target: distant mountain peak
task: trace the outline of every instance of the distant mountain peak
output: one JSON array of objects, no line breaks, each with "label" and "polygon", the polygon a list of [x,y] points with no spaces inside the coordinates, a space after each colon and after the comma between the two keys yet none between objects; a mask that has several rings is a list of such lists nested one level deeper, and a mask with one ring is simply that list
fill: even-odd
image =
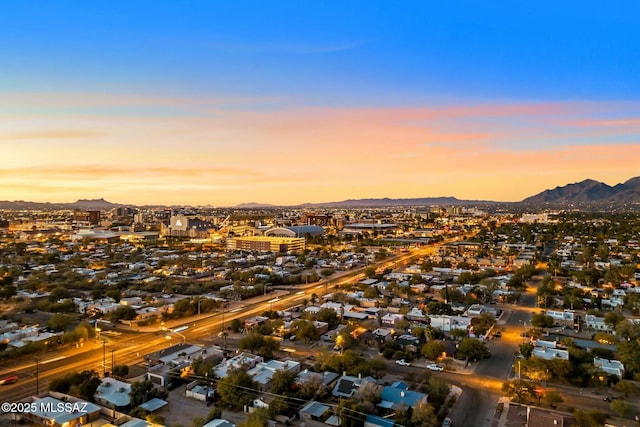
[{"label": "distant mountain peak", "polygon": [[536,195],[524,199],[522,203],[533,204],[550,204],[593,203],[634,203],[640,201],[640,177],[636,177],[628,180],[622,184],[618,184],[612,187],[605,183],[590,179],[557,187],[553,189],[546,190]]},{"label": "distant mountain peak", "polygon": [[274,205],[265,203],[249,202],[244,202],[246,203],[242,203],[235,206],[237,208],[244,208],[246,209],[251,208],[256,209],[263,208],[267,208],[274,207]]}]

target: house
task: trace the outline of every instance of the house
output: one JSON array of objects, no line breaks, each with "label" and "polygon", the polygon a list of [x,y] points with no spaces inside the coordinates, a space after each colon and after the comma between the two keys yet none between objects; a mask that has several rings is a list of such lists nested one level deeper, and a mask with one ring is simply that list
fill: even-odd
[{"label": "house", "polygon": [[426,322],[426,317],[422,311],[417,307],[413,307],[406,315],[408,320],[420,322]]},{"label": "house", "polygon": [[467,309],[466,314],[469,317],[477,317],[481,315],[485,310],[483,306],[479,304],[473,304]]},{"label": "house", "polygon": [[404,315],[401,314],[389,313],[387,314],[381,318],[381,324],[385,326],[387,326],[394,327],[397,321],[401,321],[404,320]]},{"label": "house", "polygon": [[364,427],[394,427],[395,423],[393,419],[385,418],[378,416],[368,414],[365,419]]},{"label": "house", "polygon": [[539,347],[535,347],[532,352],[532,356],[541,358],[546,360],[550,360],[558,358],[564,360],[569,360],[569,354],[567,350],[555,348]]},{"label": "house", "polygon": [[613,328],[609,325],[605,323],[604,317],[601,317],[590,314],[586,314],[584,320],[585,318],[585,327],[589,329],[598,330],[596,331],[612,332]]},{"label": "house", "polygon": [[299,373],[295,380],[296,384],[301,385],[310,382],[318,382],[322,384],[327,387],[337,379],[340,375],[336,373],[328,371],[324,371],[322,374],[310,371],[307,368]]},{"label": "house", "polygon": [[527,406],[527,418],[526,427],[567,427],[575,425],[575,418],[569,415],[537,408]]},{"label": "house", "polygon": [[426,394],[408,390],[408,385],[402,381],[398,381],[389,386],[384,387],[380,396],[382,401],[376,405],[383,409],[396,411],[397,410],[403,410],[409,407],[414,407],[421,403],[427,403],[427,396]]},{"label": "house", "polygon": [[110,377],[103,378],[94,395],[95,402],[108,408],[120,411],[128,408],[130,404],[130,400],[131,384],[114,379]]},{"label": "house", "polygon": [[[98,405],[78,399],[70,398],[64,401],[54,397],[48,396],[33,401],[37,404],[33,411],[22,413],[22,419],[30,422],[34,425],[38,425],[56,427],[83,425],[91,423],[99,418],[101,409]],[[56,408],[66,408],[63,412]]]},{"label": "house", "polygon": [[309,401],[298,413],[301,421],[322,421],[327,415],[331,413],[331,408],[328,406],[323,404],[316,401]]},{"label": "house", "polygon": [[593,363],[595,367],[599,369],[608,374],[614,375],[618,376],[618,378],[622,379],[624,375],[625,369],[623,363],[617,360],[611,360],[595,357]]},{"label": "house", "polygon": [[213,387],[206,385],[202,385],[197,382],[199,381],[193,381],[187,385],[185,392],[185,396],[201,401],[205,402],[205,401],[213,399],[215,391]]},{"label": "house", "polygon": [[362,387],[369,383],[375,383],[375,379],[371,377],[362,378],[361,376],[356,377],[343,374],[338,380],[335,386],[332,391],[332,395],[335,397],[339,397],[348,398],[352,396]]},{"label": "house", "polygon": [[371,332],[376,336],[376,339],[381,343],[388,342],[392,340],[393,336],[393,330],[388,328],[378,328]]},{"label": "house", "polygon": [[300,362],[292,360],[281,361],[273,359],[267,362],[262,361],[257,363],[254,367],[246,372],[253,377],[253,381],[261,385],[261,390],[267,390],[272,377],[278,371],[287,371],[296,373],[300,372]]},{"label": "house", "polygon": [[467,317],[458,316],[440,315],[429,315],[430,324],[433,328],[442,330],[444,332],[449,332],[454,329],[458,329],[467,330],[471,324],[471,318]]},{"label": "house", "polygon": [[255,367],[259,363],[264,361],[263,357],[244,352],[222,362],[214,367],[214,373],[217,378],[225,378],[231,370],[238,369],[249,369]]},{"label": "house", "polygon": [[235,424],[232,423],[224,419],[214,419],[201,426],[204,427],[235,427]]}]

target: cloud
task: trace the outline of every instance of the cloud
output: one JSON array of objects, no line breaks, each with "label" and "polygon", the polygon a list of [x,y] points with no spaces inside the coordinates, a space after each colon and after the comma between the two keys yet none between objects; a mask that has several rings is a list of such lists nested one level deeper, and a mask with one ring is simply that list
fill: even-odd
[{"label": "cloud", "polygon": [[99,137],[105,135],[105,132],[91,129],[52,129],[47,131],[25,132],[19,132],[8,134],[0,134],[0,140],[9,141],[34,140],[48,140],[71,139],[86,139]]},{"label": "cloud", "polygon": [[[184,200],[208,202],[219,200],[231,204],[252,200],[279,203],[295,203],[355,197],[414,197],[448,193],[459,197],[504,200],[519,200],[541,189],[587,178],[623,181],[637,173],[634,168],[640,158],[640,145],[630,136],[629,127],[615,125],[616,120],[624,124],[636,108],[635,104],[566,103],[466,104],[410,108],[288,108],[284,106],[259,108],[250,103],[237,107],[215,106],[215,115],[187,117],[105,116],[89,118],[71,113],[55,118],[27,114],[0,124],[0,140],[17,142],[0,160],[0,199],[14,184],[39,188],[47,181],[51,187],[73,185],[92,193],[96,189],[145,199],[131,203],[154,202],[180,203]],[[98,98],[98,102],[145,102],[146,97]],[[593,128],[573,126],[579,122],[607,123]],[[185,108],[200,108],[197,99],[193,107],[185,97]],[[162,101],[171,104],[172,97]]]},{"label": "cloud", "polygon": [[139,179],[143,177],[183,178],[190,179],[216,176],[223,177],[246,177],[257,178],[262,175],[253,169],[212,167],[208,168],[173,167],[124,167],[96,164],[91,165],[71,165],[58,167],[49,165],[20,168],[6,168],[0,169],[0,177],[21,177],[25,179],[45,177],[50,180],[59,179],[103,179],[115,177],[135,177]]}]

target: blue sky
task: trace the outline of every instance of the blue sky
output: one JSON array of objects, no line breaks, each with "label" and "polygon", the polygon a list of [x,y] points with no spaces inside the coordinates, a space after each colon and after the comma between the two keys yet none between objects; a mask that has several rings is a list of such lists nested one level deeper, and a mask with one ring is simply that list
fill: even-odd
[{"label": "blue sky", "polygon": [[[300,112],[393,110],[394,126],[423,126],[438,132],[480,134],[485,141],[479,157],[510,148],[515,152],[534,149],[537,153],[580,146],[610,147],[618,156],[600,170],[580,170],[575,163],[569,175],[553,175],[545,184],[584,177],[619,182],[631,176],[633,170],[619,166],[634,156],[639,134],[640,58],[636,51],[640,41],[639,6],[637,2],[483,2],[313,1],[67,2],[5,1],[0,14],[0,92],[0,117],[12,123],[0,128],[0,143],[18,145],[27,140],[21,132],[32,127],[58,137],[39,136],[37,143],[60,153],[60,122],[67,136],[87,127],[87,115],[126,129],[115,138],[68,140],[62,147],[91,146],[98,152],[108,145],[129,145],[145,149],[137,125],[122,120],[172,120],[183,124],[200,119],[196,126],[206,128],[208,119],[222,128],[242,115],[251,115],[260,126],[249,125],[242,136],[229,129],[221,136],[211,134],[198,148],[215,152],[240,140],[252,138],[257,149],[282,149],[273,135],[265,136],[273,127],[267,115],[287,116],[298,122]],[[385,195],[364,184],[332,193],[339,197],[431,195],[418,188]],[[359,147],[363,141],[351,141],[354,132],[325,126],[317,133]],[[503,194],[495,190],[476,196],[516,199],[545,188],[529,187]],[[18,152],[15,159],[7,158],[1,168],[29,167],[29,152]],[[297,149],[303,152],[323,146],[324,139],[298,139]],[[304,202],[300,189],[273,187],[274,194],[297,193],[289,199]],[[424,175],[423,185],[451,181],[446,175]],[[411,114],[423,110],[445,110],[451,114]],[[149,158],[149,167],[164,167],[164,160]],[[31,166],[51,170],[44,160],[37,159]],[[322,169],[304,171],[321,179]],[[236,203],[229,195],[224,196],[225,203]],[[480,112],[460,115],[459,110]],[[394,143],[393,132],[389,132],[390,146]],[[460,181],[450,191],[464,187]],[[32,195],[40,199],[51,192]],[[73,197],[67,191],[57,197]],[[277,127],[290,129],[291,122]],[[509,135],[494,138],[493,132]],[[397,113],[407,112],[406,121]]]}]

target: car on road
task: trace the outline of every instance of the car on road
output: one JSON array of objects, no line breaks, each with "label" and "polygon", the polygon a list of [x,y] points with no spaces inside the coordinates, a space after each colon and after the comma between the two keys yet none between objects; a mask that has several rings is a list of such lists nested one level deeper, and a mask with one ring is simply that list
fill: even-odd
[{"label": "car on road", "polygon": [[497,332],[493,334],[492,337],[496,338],[500,338],[502,337],[502,333],[501,332]]},{"label": "car on road", "polygon": [[428,366],[427,364],[427,369],[434,371],[443,371],[444,369],[445,368],[441,365],[435,364],[429,364]]},{"label": "car on road", "polygon": [[13,375],[2,379],[0,381],[0,385],[6,385],[13,384],[18,381],[18,377],[17,375]]},{"label": "car on road", "polygon": [[406,361],[404,360],[406,359],[400,359],[395,361],[396,364],[402,366],[411,366],[411,363]]},{"label": "car on road", "polygon": [[441,425],[443,426],[441,427],[450,427],[452,426],[452,422],[451,418],[448,417],[444,419]]}]

